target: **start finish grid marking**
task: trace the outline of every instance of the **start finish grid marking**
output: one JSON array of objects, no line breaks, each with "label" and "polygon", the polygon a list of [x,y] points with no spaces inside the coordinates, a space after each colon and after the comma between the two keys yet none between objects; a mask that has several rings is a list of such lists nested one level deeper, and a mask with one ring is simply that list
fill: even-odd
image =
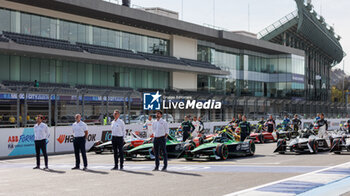
[{"label": "start finish grid marking", "polygon": [[[250,165],[246,166],[240,165],[188,165],[175,164],[177,165],[169,165],[168,168],[169,170],[178,171],[190,171],[207,172],[238,173],[305,173],[314,171],[319,170],[326,167],[312,166],[262,166]],[[125,164],[124,168],[128,170],[152,170],[155,166],[152,164]],[[5,164],[0,164],[0,169],[25,168],[31,168],[35,165],[31,164],[7,163]],[[87,167],[90,169],[94,169],[109,170],[114,166],[111,164],[92,164]],[[49,168],[56,169],[68,169],[72,168],[75,164],[49,164]]]},{"label": "start finish grid marking", "polygon": [[[325,191],[326,190],[332,191],[335,187],[335,183],[339,186],[338,184],[344,181],[348,182],[350,178],[350,162],[343,164],[315,171],[301,175],[270,183],[264,185],[241,191],[229,194],[226,196],[244,196],[263,195],[267,195],[271,196],[276,195],[282,196],[299,195],[317,195],[321,195],[326,194]],[[349,190],[343,188],[342,193],[348,192]],[[320,191],[317,190],[320,189]]]}]

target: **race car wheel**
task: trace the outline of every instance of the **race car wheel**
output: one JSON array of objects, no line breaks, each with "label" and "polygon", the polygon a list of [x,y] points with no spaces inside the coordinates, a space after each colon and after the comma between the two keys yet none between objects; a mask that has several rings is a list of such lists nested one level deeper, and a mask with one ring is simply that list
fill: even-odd
[{"label": "race car wheel", "polygon": [[222,160],[226,160],[228,157],[228,149],[227,145],[223,144],[218,144],[216,148],[216,152],[217,156],[219,156]]},{"label": "race car wheel", "polygon": [[278,153],[281,154],[285,154],[286,148],[286,140],[284,139],[279,139],[277,142],[277,147],[279,147],[279,149]]},{"label": "race car wheel", "polygon": [[313,151],[312,153],[315,154],[319,153],[318,152],[318,142],[314,140],[311,140],[308,142]]},{"label": "race car wheel", "polygon": [[249,140],[249,154],[247,155],[252,156],[255,154],[255,144],[253,140]]},{"label": "race car wheel", "polygon": [[191,143],[189,143],[184,145],[185,155],[185,159],[190,161],[193,160],[194,155],[190,152],[195,148],[195,144]]},{"label": "race car wheel", "polygon": [[340,139],[338,138],[334,139],[333,140],[331,146],[332,144],[331,149],[335,154],[340,154],[341,150],[340,145]]}]

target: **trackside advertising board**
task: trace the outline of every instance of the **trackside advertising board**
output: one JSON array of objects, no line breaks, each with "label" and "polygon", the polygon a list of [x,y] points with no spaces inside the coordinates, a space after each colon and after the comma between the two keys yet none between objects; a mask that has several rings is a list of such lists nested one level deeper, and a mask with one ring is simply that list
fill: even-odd
[{"label": "trackside advertising board", "polygon": [[[9,156],[14,156],[33,155],[35,154],[34,135],[34,129],[32,128],[8,128],[4,129],[0,129],[0,157]],[[47,149],[48,153],[50,153],[54,152],[54,130],[53,128],[49,128],[50,134],[50,138],[47,144]]]},{"label": "trackside advertising board", "polygon": [[[63,126],[61,127],[56,127],[55,134],[55,152],[59,153],[60,152],[72,152],[74,151],[73,144],[74,135],[73,134],[72,127],[70,126]],[[86,141],[86,149],[89,150],[93,145],[96,141],[109,141],[112,139],[111,130],[111,126],[88,126],[88,137]],[[133,125],[128,125],[126,126],[126,130],[137,132],[136,131],[142,130],[142,125],[132,124]]]}]

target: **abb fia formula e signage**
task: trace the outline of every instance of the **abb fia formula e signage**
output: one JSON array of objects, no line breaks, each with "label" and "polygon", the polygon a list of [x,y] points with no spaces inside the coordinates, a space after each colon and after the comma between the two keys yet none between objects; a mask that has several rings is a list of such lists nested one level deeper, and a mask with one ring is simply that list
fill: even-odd
[{"label": "abb fia formula e signage", "polygon": [[[7,129],[0,129],[0,156],[16,156],[33,155],[35,154],[34,133],[34,129],[32,128],[9,128]],[[47,142],[47,149],[48,153],[50,153],[54,152],[54,133],[53,128],[49,128],[50,134],[50,138]]]}]

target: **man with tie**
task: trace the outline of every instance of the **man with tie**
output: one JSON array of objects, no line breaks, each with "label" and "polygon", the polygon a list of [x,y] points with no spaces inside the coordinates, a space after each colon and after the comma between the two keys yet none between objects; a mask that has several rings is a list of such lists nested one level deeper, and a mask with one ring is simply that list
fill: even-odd
[{"label": "man with tie", "polygon": [[114,118],[114,119],[111,124],[112,132],[112,145],[114,153],[114,164],[115,166],[111,169],[114,170],[118,170],[118,157],[120,160],[120,170],[123,170],[124,158],[124,154],[123,149],[125,133],[125,123],[119,118],[120,116],[120,112],[117,110],[115,110],[113,114]]},{"label": "man with tie", "polygon": [[76,170],[80,169],[80,157],[79,152],[81,152],[83,160],[84,166],[83,171],[87,170],[87,165],[88,165],[87,161],[86,152],[86,145],[85,147],[87,136],[88,138],[88,129],[86,124],[82,121],[81,120],[81,116],[80,114],[76,114],[75,117],[76,121],[72,126],[74,137],[73,143],[75,156],[75,160],[76,162],[75,167],[72,168],[72,170]]},{"label": "man with tie", "polygon": [[34,129],[35,143],[36,159],[36,167],[32,168],[35,169],[40,169],[40,149],[42,152],[44,157],[45,165],[45,170],[48,170],[48,158],[46,145],[46,141],[49,139],[50,135],[48,127],[45,123],[41,122],[43,121],[43,117],[42,115],[38,115],[36,119],[37,124],[35,124]]},{"label": "man with tie", "polygon": [[159,171],[159,159],[160,151],[162,152],[164,164],[162,171],[167,171],[167,156],[166,143],[167,137],[169,133],[169,129],[168,124],[162,117],[163,114],[162,111],[157,111],[156,114],[156,119],[153,123],[152,126],[154,137],[153,145],[154,145],[155,165],[155,169],[154,167],[153,171]]}]

